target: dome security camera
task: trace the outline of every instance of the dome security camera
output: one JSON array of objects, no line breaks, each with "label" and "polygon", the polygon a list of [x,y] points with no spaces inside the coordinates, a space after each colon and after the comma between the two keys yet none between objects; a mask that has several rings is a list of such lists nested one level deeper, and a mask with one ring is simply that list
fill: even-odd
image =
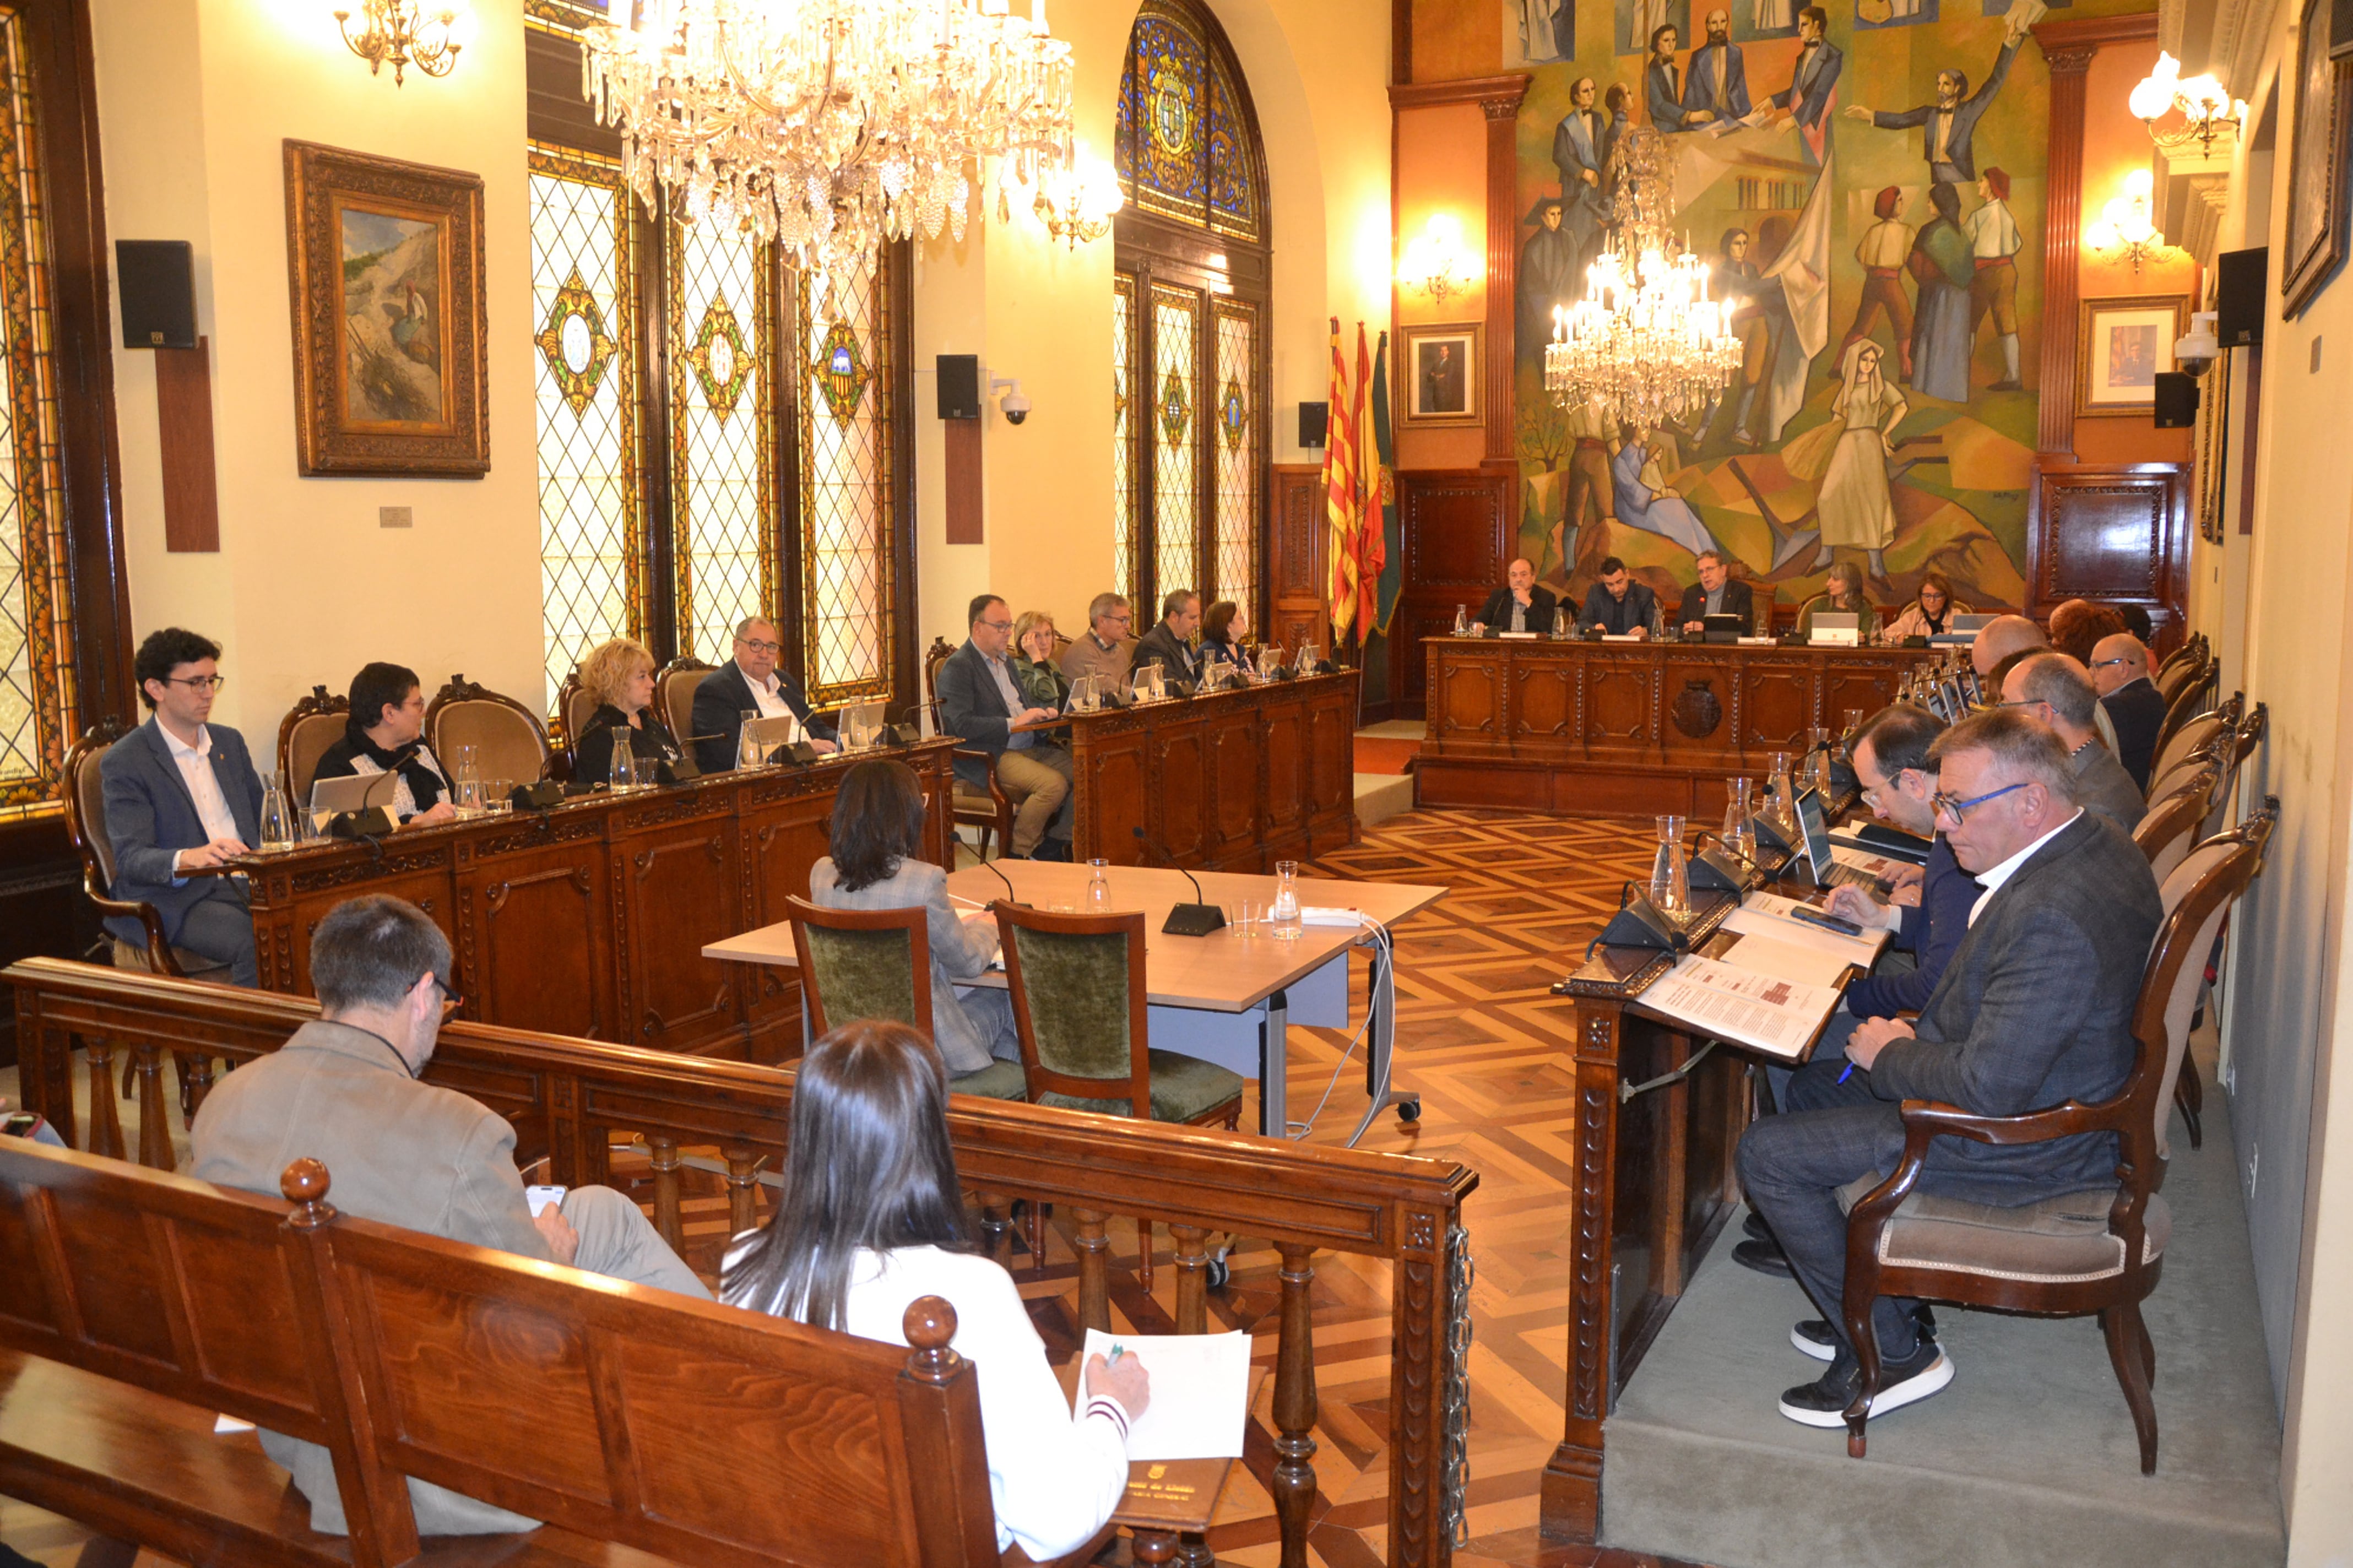
[{"label": "dome security camera", "polygon": [[2218,356],[2221,349],[2215,330],[2219,315],[2216,311],[2193,312],[2191,331],[2179,339],[2174,346],[2175,356],[2180,370],[2193,377],[2201,376]]},{"label": "dome security camera", "polygon": [[1020,391],[1018,378],[995,376],[989,378],[990,395],[999,397],[1000,411],[1009,425],[1018,426],[1025,423],[1032,404]]}]

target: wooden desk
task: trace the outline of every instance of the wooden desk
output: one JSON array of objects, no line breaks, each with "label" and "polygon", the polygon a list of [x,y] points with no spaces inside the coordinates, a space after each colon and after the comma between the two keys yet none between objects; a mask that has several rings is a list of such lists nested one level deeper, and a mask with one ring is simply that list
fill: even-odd
[{"label": "wooden desk", "polygon": [[[1146,912],[1148,1024],[1153,1046],[1219,1062],[1261,1081],[1261,1133],[1273,1138],[1286,1136],[1285,1037],[1290,1021],[1335,1028],[1347,1026],[1347,952],[1360,935],[1357,929],[1310,925],[1296,941],[1241,936],[1231,925],[1199,939],[1168,934],[1159,929],[1174,904],[1195,901],[1191,883],[1182,872],[1123,866],[1109,872],[1113,908]],[[977,909],[1008,893],[1002,872],[1019,900],[1047,908],[1080,908],[1091,873],[1086,865],[1014,861],[958,870],[948,879],[949,892]],[[1389,928],[1444,897],[1443,887],[1303,879],[1297,883],[1303,906],[1353,908]],[[788,921],[703,946],[703,957],[758,966],[763,973],[797,965]],[[1202,871],[1198,878],[1204,899],[1231,912],[1243,898],[1264,901],[1275,888],[1273,878]],[[1380,1049],[1368,1055],[1367,1086],[1386,1082],[1388,1034],[1393,1010],[1370,1031]],[[992,970],[969,984],[1005,988],[1005,974]],[[1384,995],[1391,977],[1382,973],[1374,979],[1375,996]]]},{"label": "wooden desk", "polygon": [[[334,840],[246,860],[264,989],[309,994],[308,934],[332,906],[364,893],[397,895],[425,909],[450,937],[465,1017],[486,1023],[679,1051],[771,1061],[798,1054],[801,1007],[794,976],[711,963],[701,952],[715,937],[775,920],[787,895],[807,896],[810,867],[828,851],[828,822],[845,760],[831,756],[812,766],[712,774],[688,784],[571,799],[545,812],[505,813],[388,836],[379,846]],[[917,769],[929,804],[927,854],[951,865],[948,742],[936,741],[892,753]]]},{"label": "wooden desk", "polygon": [[1416,805],[1497,807],[1565,814],[1675,812],[1711,823],[1724,809],[1727,776],[1761,777],[1771,752],[1802,750],[1810,727],[1838,727],[1845,710],[1875,710],[1891,700],[1910,667],[1943,657],[1946,650],[1491,639],[1447,637],[1425,638],[1428,676],[1427,734],[1414,765]]},{"label": "wooden desk", "polygon": [[1132,709],[1066,715],[1074,764],[1074,859],[1104,858],[1118,866],[1175,866],[1269,872],[1279,859],[1305,859],[1356,840],[1353,738],[1356,721],[1359,672],[1347,668],[1332,675],[1228,689],[1202,698],[1166,700]]}]

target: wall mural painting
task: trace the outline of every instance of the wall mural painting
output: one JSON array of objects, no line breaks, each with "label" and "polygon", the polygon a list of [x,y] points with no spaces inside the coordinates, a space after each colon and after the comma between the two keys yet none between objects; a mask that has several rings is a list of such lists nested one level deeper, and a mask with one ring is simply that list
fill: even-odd
[{"label": "wall mural painting", "polygon": [[[2036,0],[1505,0],[1505,66],[1534,73],[1518,123],[1522,225],[1515,310],[1516,448],[1525,479],[1521,547],[1548,584],[1580,595],[1610,554],[1666,595],[1696,579],[1694,554],[1714,547],[1787,606],[1819,593],[1834,560],[1865,568],[1874,599],[1902,605],[1929,570],[1947,575],[1957,597],[1984,610],[2023,603],[2027,492],[2036,440],[2048,70],[2028,29],[2049,7]],[[1647,125],[1666,135],[1676,228],[1711,263],[1713,297],[1736,297],[1740,367],[1709,405],[1652,429],[1618,428],[1600,405],[1565,407],[1543,387],[1542,364],[1554,308],[1582,297],[1586,267],[1606,246],[1628,133]],[[2080,10],[2130,8],[2082,0]]]}]

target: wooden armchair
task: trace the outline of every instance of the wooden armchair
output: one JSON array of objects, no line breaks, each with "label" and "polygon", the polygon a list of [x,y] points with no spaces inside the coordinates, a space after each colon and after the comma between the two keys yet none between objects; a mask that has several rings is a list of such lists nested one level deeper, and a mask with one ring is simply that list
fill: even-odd
[{"label": "wooden armchair", "polygon": [[2220,737],[2234,741],[2236,730],[2244,713],[2242,693],[2214,708],[2196,712],[2185,712],[2181,702],[2170,710],[2153,750],[2149,775],[2152,781],[2161,777],[2183,759]]},{"label": "wooden armchair", "polygon": [[682,751],[691,758],[695,752],[691,717],[694,698],[702,679],[717,667],[681,655],[661,668],[657,677],[655,707]]},{"label": "wooden armchair", "polygon": [[517,784],[536,782],[548,774],[552,755],[545,729],[538,716],[520,701],[468,680],[462,674],[453,674],[429,703],[425,719],[425,733],[429,746],[454,779],[460,747],[470,746],[475,750],[477,777],[486,781],[505,780]]},{"label": "wooden armchair", "polygon": [[[867,910],[829,909],[793,896],[786,900],[813,1039],[825,1034],[837,1023],[858,1018],[891,1018],[934,1037],[932,981],[926,907]],[[949,1079],[952,1092],[998,1100],[1025,1100],[1026,1079],[1019,1064],[997,1060],[985,1068]]]},{"label": "wooden armchair", "polygon": [[281,721],[278,742],[278,767],[290,808],[299,810],[305,806],[320,756],[343,734],[350,706],[346,697],[331,695],[323,685],[314,686],[311,694],[297,701]]},{"label": "wooden armchair", "polygon": [[2152,672],[2152,679],[2168,674],[2184,664],[2202,665],[2210,656],[2210,642],[2204,633],[2197,633],[2188,637],[2175,649],[2162,659]]},{"label": "wooden armchair", "polygon": [[2189,852],[2220,779],[2220,770],[2208,761],[2188,772],[2161,796],[2153,795],[2150,809],[2132,833],[2133,841],[2143,850],[2160,886]]},{"label": "wooden armchair", "polygon": [[139,921],[146,936],[143,945],[107,936],[112,960],[117,968],[141,969],[168,977],[226,980],[230,966],[189,951],[173,948],[166,941],[159,911],[152,904],[112,898],[113,853],[105,821],[101,763],[111,747],[125,738],[120,721],[111,717],[87,731],[68,753],[63,765],[63,808],[68,835],[82,870],[84,890],[102,917],[128,917]]},{"label": "wooden armchair", "polygon": [[[2142,1474],[2154,1473],[2158,1434],[2149,1390],[2157,1356],[2138,1307],[2158,1284],[2173,1220],[2161,1194],[2174,1083],[2187,1058],[2190,1023],[2208,952],[2231,908],[2259,871],[2277,806],[2275,796],[2237,830],[2201,844],[2165,884],[2166,914],[2153,944],[2132,1026],[2137,1047],[2130,1074],[2115,1097],[2095,1105],[2074,1101],[2014,1117],[1979,1117],[1946,1104],[1907,1100],[1900,1108],[1906,1138],[1901,1161],[1888,1178],[1863,1177],[1841,1194],[1852,1202],[1841,1317],[1861,1364],[1860,1391],[1846,1413],[1851,1457],[1865,1457],[1867,1415],[1883,1373],[1871,1321],[1873,1301],[1883,1295],[1956,1302],[2010,1311],[2060,1316],[2099,1313],[2111,1360],[2138,1435]],[[1930,1145],[1940,1135],[2010,1147],[2088,1132],[2113,1132],[2120,1145],[2116,1188],[2059,1195],[2009,1209],[1965,1203],[1915,1191]]]},{"label": "wooden armchair", "polygon": [[[984,785],[975,786],[958,775],[952,783],[952,822],[957,826],[971,825],[980,828],[978,856],[987,860],[992,832],[998,837],[1000,857],[1011,851],[1015,808],[997,783],[995,756],[977,748],[957,747],[952,752],[955,758],[979,761],[987,771]],[[937,713],[936,679],[938,669],[955,651],[943,637],[935,637],[934,645],[925,652],[923,668],[926,697]]]},{"label": "wooden armchair", "polygon": [[565,778],[575,778],[576,751],[578,740],[597,706],[597,700],[583,688],[576,665],[567,675],[558,690],[556,716],[562,731],[562,757]]}]

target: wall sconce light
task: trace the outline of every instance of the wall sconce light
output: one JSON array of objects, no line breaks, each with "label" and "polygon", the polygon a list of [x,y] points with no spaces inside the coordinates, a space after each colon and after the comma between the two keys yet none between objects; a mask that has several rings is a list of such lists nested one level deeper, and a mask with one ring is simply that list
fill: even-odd
[{"label": "wall sconce light", "polygon": [[1432,215],[1422,234],[1409,241],[1397,270],[1397,282],[1401,289],[1425,293],[1441,308],[1449,296],[1461,293],[1483,273],[1482,263],[1464,246],[1461,222],[1447,214]]},{"label": "wall sconce light", "polygon": [[1089,156],[1082,142],[1074,147],[1072,161],[1068,167],[1050,166],[1041,171],[1032,211],[1054,238],[1063,239],[1072,252],[1079,242],[1092,243],[1110,231],[1113,216],[1124,207],[1124,198],[1114,170],[1107,162]]},{"label": "wall sconce light", "polygon": [[2150,216],[2154,176],[2146,169],[2136,169],[2126,175],[2123,194],[2107,201],[2099,218],[2086,230],[2085,240],[2094,249],[2107,252],[2110,260],[2129,262],[2137,274],[2147,261],[2161,259],[2171,252],[2163,234],[2154,226]]},{"label": "wall sconce light", "polygon": [[332,14],[351,51],[369,63],[372,76],[387,61],[395,67],[396,87],[403,85],[405,68],[413,65],[427,77],[438,78],[448,75],[470,34],[470,16],[458,0],[428,0],[429,11],[414,0],[361,0],[362,28],[355,36],[351,24],[353,11],[339,5]]},{"label": "wall sconce light", "polygon": [[[2131,113],[2145,122],[2155,144],[2169,153],[2178,153],[2196,142],[2202,155],[2211,156],[2215,141],[2230,141],[2239,132],[2247,109],[2244,101],[2233,100],[2214,76],[2206,73],[2184,80],[2179,74],[2179,61],[2162,51],[2155,70],[2134,89],[2128,100]],[[2171,110],[2182,115],[2184,123],[2179,130],[2159,131],[2157,121]]]}]

